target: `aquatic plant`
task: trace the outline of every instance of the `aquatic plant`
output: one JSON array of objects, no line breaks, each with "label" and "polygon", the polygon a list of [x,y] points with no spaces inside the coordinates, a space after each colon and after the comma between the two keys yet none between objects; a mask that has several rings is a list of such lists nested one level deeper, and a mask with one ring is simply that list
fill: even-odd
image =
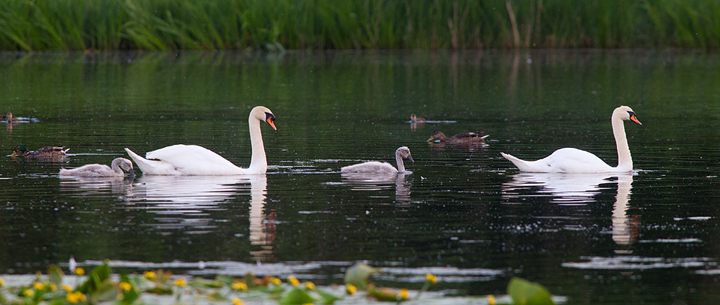
[{"label": "aquatic plant", "polygon": [[347,1],[313,0],[224,0],[220,1],[168,0],[40,0],[36,1],[0,1],[0,50],[107,50],[130,49],[158,50],[193,49],[262,49],[276,51],[287,49],[378,49],[501,48],[632,47],[720,47],[720,4],[716,1],[688,0],[546,1],[541,0],[439,1],[424,0],[412,1],[353,0]]},{"label": "aquatic plant", "polygon": [[[82,283],[74,287],[64,282],[64,273],[58,266],[49,266],[47,276],[37,273],[31,283],[12,286],[7,286],[4,280],[0,278],[0,304],[30,305],[43,304],[92,304],[111,303],[123,305],[142,303],[141,297],[145,294],[165,295],[174,298],[174,302],[181,303],[184,296],[193,297],[197,300],[203,300],[238,305],[243,304],[242,298],[249,297],[276,300],[281,305],[300,304],[331,304],[343,298],[342,294],[332,293],[319,288],[311,281],[301,282],[293,276],[289,276],[285,286],[279,278],[268,276],[260,278],[248,273],[243,279],[219,275],[213,280],[184,276],[178,277],[164,270],[146,271],[141,275],[137,274],[113,276],[110,266],[105,262],[84,276],[81,267],[72,271],[82,279]],[[433,284],[439,282],[434,274],[426,274],[426,281],[422,288],[413,295],[410,290],[403,288],[378,287],[375,283],[370,282],[369,277],[376,272],[357,272],[357,270],[370,270],[367,265],[357,264],[347,270],[345,274],[354,273],[348,279],[366,283],[367,292],[363,296],[380,301],[401,302],[416,299]],[[508,286],[508,292],[515,304],[544,305],[554,304],[549,293],[542,285],[517,278],[513,278]],[[345,293],[349,296],[357,294],[357,288],[352,284],[346,282]],[[495,304],[495,296],[487,296],[488,304]]]}]

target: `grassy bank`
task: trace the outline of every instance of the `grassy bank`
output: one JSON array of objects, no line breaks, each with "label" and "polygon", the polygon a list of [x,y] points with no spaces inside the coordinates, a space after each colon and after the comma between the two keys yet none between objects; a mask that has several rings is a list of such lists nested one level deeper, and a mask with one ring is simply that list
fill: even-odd
[{"label": "grassy bank", "polygon": [[384,49],[511,48],[568,48],[582,47],[605,48],[646,47],[720,47],[720,2],[697,0],[622,0],[596,1],[488,0],[479,1],[401,0],[394,1],[372,0],[223,0],[211,1],[189,0],[10,0],[0,2],[0,50],[106,50],[129,49],[163,50],[184,49],[236,49],[257,48],[273,50],[280,49]]}]

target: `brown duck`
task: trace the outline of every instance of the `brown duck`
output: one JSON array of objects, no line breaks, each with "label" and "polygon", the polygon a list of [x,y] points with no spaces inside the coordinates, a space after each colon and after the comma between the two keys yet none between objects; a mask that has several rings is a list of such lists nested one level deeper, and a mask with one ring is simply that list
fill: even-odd
[{"label": "brown duck", "polygon": [[44,157],[54,157],[66,155],[66,153],[69,149],[65,149],[64,147],[50,146],[44,147],[39,149],[35,151],[28,151],[24,145],[17,145],[11,155],[14,157],[18,156],[33,157],[37,157],[41,158]]},{"label": "brown duck", "polygon": [[448,137],[443,133],[439,131],[434,131],[431,136],[427,141],[430,142],[435,140],[439,140],[443,143],[454,144],[483,144],[485,143],[484,139],[489,135],[482,135],[478,133],[470,132],[457,134],[451,137]]},{"label": "brown duck", "polygon": [[412,113],[410,117],[411,120],[409,121],[412,123],[425,123],[426,121],[426,119],[417,117],[415,113]]}]

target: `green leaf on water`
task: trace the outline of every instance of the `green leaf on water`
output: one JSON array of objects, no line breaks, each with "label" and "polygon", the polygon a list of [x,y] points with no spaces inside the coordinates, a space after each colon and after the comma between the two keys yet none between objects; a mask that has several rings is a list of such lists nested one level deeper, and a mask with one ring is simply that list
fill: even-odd
[{"label": "green leaf on water", "polygon": [[314,303],[316,300],[309,295],[304,289],[294,288],[286,294],[279,300],[279,304],[283,305],[304,304],[310,303]]},{"label": "green leaf on water", "polygon": [[313,290],[313,294],[315,294],[318,296],[320,305],[321,304],[325,304],[327,305],[332,304],[336,301],[340,299],[340,298],[330,293],[317,289]]},{"label": "green leaf on water", "polygon": [[514,304],[523,305],[554,305],[550,294],[545,287],[537,283],[532,282],[519,278],[513,277],[507,287],[507,293],[512,297]]},{"label": "green leaf on water", "polygon": [[49,275],[50,281],[58,286],[58,287],[61,286],[64,275],[64,274],[61,268],[55,265],[51,265],[48,269],[48,273]]},{"label": "green leaf on water", "polygon": [[363,263],[356,263],[356,264],[347,269],[345,275],[345,283],[348,284],[348,283],[353,285],[360,290],[364,290],[369,282],[369,278],[372,274],[381,272],[381,268],[375,268]]}]

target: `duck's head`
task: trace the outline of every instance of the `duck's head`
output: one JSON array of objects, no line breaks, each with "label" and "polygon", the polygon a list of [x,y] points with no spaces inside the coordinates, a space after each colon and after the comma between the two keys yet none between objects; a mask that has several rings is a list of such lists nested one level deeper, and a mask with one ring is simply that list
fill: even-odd
[{"label": "duck's head", "polygon": [[428,142],[435,141],[433,140],[441,139],[447,137],[441,132],[436,130],[436,131],[433,132],[431,136],[427,141]]},{"label": "duck's head", "polygon": [[405,158],[414,163],[414,161],[411,155],[409,148],[405,146],[401,147],[399,147],[396,151],[396,155],[400,155],[401,157]]},{"label": "duck's head", "polygon": [[262,106],[257,106],[251,110],[251,118],[253,117],[261,121],[265,121],[267,123],[276,131],[277,131],[277,129],[274,123],[275,121],[275,117],[271,110],[266,107]]},{"label": "duck's head", "polygon": [[15,156],[19,155],[22,156],[26,154],[28,150],[26,148],[24,145],[19,145],[15,147],[13,152],[11,155],[11,156]]}]

